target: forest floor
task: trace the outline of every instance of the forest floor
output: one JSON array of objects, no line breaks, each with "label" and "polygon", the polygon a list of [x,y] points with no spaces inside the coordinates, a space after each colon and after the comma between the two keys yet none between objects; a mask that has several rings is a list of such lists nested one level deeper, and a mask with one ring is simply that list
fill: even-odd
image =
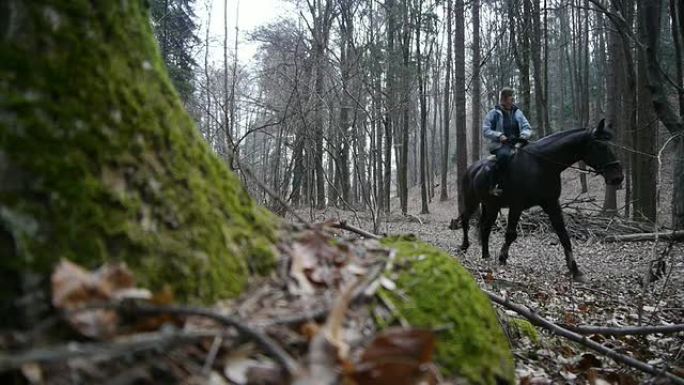
[{"label": "forest floor", "polygon": [[[317,227],[295,229],[278,246],[282,258],[274,274],[253,279],[241,298],[216,304],[210,308],[192,308],[175,302],[172,293],[163,290],[154,294],[135,286],[132,274],[119,265],[105,265],[93,273],[63,262],[51,276],[53,310],[36,318],[30,330],[0,335],[0,383],[63,384],[275,384],[349,383],[350,377],[360,385],[398,385],[424,383],[422,370],[397,382],[396,367],[367,359],[389,342],[412,340],[411,344],[397,343],[396,357],[414,357],[415,350],[432,344],[434,336],[418,329],[378,330],[376,317],[389,323],[399,319],[389,305],[373,301],[379,286],[389,290],[397,285],[388,278],[392,253],[373,239],[359,240],[359,235],[328,227],[331,222],[343,220],[362,229],[373,230],[373,219],[368,213],[333,209],[297,212]],[[449,185],[450,200],[430,202],[430,214],[420,214],[420,190],[411,190],[407,217],[398,212],[398,201],[392,200],[393,211],[378,222],[379,232],[390,235],[414,234],[420,239],[444,249],[470,271],[481,288],[512,303],[526,306],[537,315],[563,327],[594,326],[615,327],[680,324],[684,322],[684,245],[663,240],[659,242],[604,242],[605,235],[652,231],[654,226],[599,216],[604,193],[602,178],[589,177],[589,193],[581,195],[576,173],[565,173],[562,202],[577,261],[588,282],[576,283],[568,278],[561,247],[545,216],[530,210],[521,219],[518,238],[511,248],[508,266],[497,266],[496,259],[482,260],[474,226],[471,233],[472,245],[466,253],[459,252],[462,232],[447,229],[452,218],[457,217],[455,186]],[[516,378],[518,384],[583,384],[600,385],[665,384],[669,381],[623,365],[600,353],[541,328],[511,320],[523,318],[508,308],[495,305],[512,347],[516,363]],[[587,339],[652,366],[684,378],[684,332],[673,334],[611,336],[600,334],[587,335]],[[671,188],[665,173],[658,217],[667,219]],[[505,215],[501,215],[490,238],[491,250],[496,252],[502,244]],[[652,260],[664,261],[655,272],[656,279],[646,287],[641,284]],[[431,361],[396,362],[401,368],[434,368]],[[437,370],[429,372],[439,384],[462,384],[459,378],[438,378]],[[362,377],[368,367],[381,373],[383,380]],[[329,376],[327,383],[314,375],[314,364]],[[27,296],[25,307],[42,300],[40,295]],[[281,369],[285,367],[295,382],[290,382]],[[421,359],[433,355],[420,352]],[[617,201],[625,201],[621,191]]]},{"label": "forest floor", "polygon": [[[399,201],[392,201],[393,212],[381,221],[380,232],[392,235],[410,233],[447,251],[470,271],[483,289],[502,295],[512,302],[527,306],[542,316],[558,324],[620,327],[635,325],[665,325],[684,322],[684,245],[661,240],[656,246],[653,242],[603,242],[600,235],[611,234],[621,224],[620,220],[596,222],[603,200],[604,186],[602,177],[589,177],[589,194],[580,194],[579,178],[575,172],[567,171],[564,175],[562,202],[566,204],[565,215],[571,233],[576,235],[572,240],[575,258],[588,279],[586,283],[574,283],[568,278],[562,250],[544,215],[541,225],[527,227],[531,230],[520,229],[518,238],[511,248],[508,266],[497,266],[497,252],[503,242],[504,214],[500,216],[490,239],[491,260],[481,259],[476,222],[471,223],[471,247],[465,254],[458,250],[462,237],[461,229],[455,232],[448,229],[449,221],[457,216],[454,186],[450,186],[450,199],[440,203],[437,189],[435,198],[430,204],[430,214],[420,214],[420,194],[417,188],[410,191],[408,216],[402,216],[398,211]],[[666,383],[620,364],[587,348],[537,328],[541,338],[535,340],[535,335],[510,338],[516,361],[516,374],[520,384],[566,383],[571,384],[597,383],[598,378],[614,384]],[[660,368],[667,368],[684,377],[684,333],[670,335],[623,336],[617,337],[594,335],[592,339],[619,352]],[[325,211],[307,213],[312,221],[339,219],[365,229],[372,229],[372,217],[363,213],[329,209]],[[651,262],[659,257],[666,262],[660,278],[645,288],[641,283]],[[672,189],[665,188],[661,194],[660,218],[666,218]],[[521,223],[534,220],[529,216],[523,216]],[[623,198],[619,191],[618,202]]]}]

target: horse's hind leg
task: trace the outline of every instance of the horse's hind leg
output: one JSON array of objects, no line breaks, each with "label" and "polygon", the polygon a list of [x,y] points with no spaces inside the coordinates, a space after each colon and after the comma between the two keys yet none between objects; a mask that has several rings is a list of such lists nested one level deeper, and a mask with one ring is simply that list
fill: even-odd
[{"label": "horse's hind leg", "polygon": [[579,269],[573,255],[571,243],[565,226],[562,214],[562,210],[558,202],[556,201],[543,206],[544,211],[549,215],[550,220],[555,231],[564,250],[567,267],[572,275],[574,280],[579,281],[584,281],[584,275]]},{"label": "horse's hind leg", "polygon": [[470,201],[466,196],[465,210],[460,217],[462,229],[463,229],[463,240],[459,250],[465,253],[470,245],[469,238],[469,222],[471,217],[478,207],[478,203]]},{"label": "horse's hind leg", "polygon": [[498,214],[498,207],[488,206],[485,204],[481,205],[482,210],[482,214],[480,220],[480,236],[482,251],[482,258],[486,259],[490,258],[489,247],[489,239],[491,228],[494,223]]},{"label": "horse's hind leg", "polygon": [[499,264],[505,265],[507,260],[509,256],[509,251],[510,245],[514,242],[517,237],[517,225],[522,211],[519,207],[511,205],[509,210],[507,228],[505,236],[505,242],[500,251],[499,258]]}]

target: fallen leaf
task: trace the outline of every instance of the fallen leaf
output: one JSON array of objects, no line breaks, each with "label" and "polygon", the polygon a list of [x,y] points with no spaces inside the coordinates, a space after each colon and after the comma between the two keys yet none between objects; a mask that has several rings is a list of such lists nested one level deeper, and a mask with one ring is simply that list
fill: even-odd
[{"label": "fallen leaf", "polygon": [[602,363],[594,354],[588,353],[583,353],[581,358],[577,365],[577,369],[581,371],[586,371],[592,368],[598,368],[602,367]]},{"label": "fallen leaf", "polygon": [[360,361],[348,375],[359,385],[411,385],[421,383],[435,384],[437,380],[431,363],[435,346],[435,337],[431,330],[409,329],[388,329],[376,337],[363,353]]},{"label": "fallen leaf", "polygon": [[129,299],[148,299],[152,297],[149,291],[135,287],[134,277],[131,271],[122,263],[104,265],[92,273],[69,261],[63,259],[56,268],[51,277],[52,291],[52,302],[55,308],[66,312],[66,320],[75,330],[85,336],[98,339],[109,338],[115,334],[120,320],[115,310],[98,309],[80,310],[90,305],[103,304],[114,300]]},{"label": "fallen leaf", "polygon": [[495,279],[492,272],[490,271],[488,271],[485,277],[485,281],[486,283],[491,285],[492,284],[495,282]]}]

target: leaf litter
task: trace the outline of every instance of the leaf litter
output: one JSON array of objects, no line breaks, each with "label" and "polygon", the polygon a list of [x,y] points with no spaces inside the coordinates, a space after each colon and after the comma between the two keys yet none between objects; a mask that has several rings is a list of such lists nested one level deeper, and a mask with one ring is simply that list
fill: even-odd
[{"label": "leaf litter", "polygon": [[[374,299],[377,289],[393,290],[394,282],[383,274],[392,268],[393,253],[375,240],[363,240],[345,235],[324,223],[292,232],[279,245],[281,267],[271,276],[255,279],[240,298],[221,303],[212,309],[216,314],[237,315],[238,322],[264,333],[295,360],[296,371],[290,379],[281,366],[257,344],[246,339],[244,335],[198,315],[174,316],[168,314],[140,317],[134,312],[148,305],[174,305],[173,295],[166,288],[155,294],[136,286],[132,273],[123,264],[106,264],[92,272],[65,260],[55,270],[52,276],[52,302],[70,333],[66,345],[57,344],[47,332],[24,350],[40,349],[57,357],[28,360],[21,366],[20,375],[30,383],[53,384],[71,383],[136,384],[159,383],[210,384],[324,384],[391,385],[446,384],[433,360],[435,336],[431,330],[404,328],[377,329],[375,317],[393,318],[392,312]],[[65,352],[70,352],[68,357],[58,357]]]}]

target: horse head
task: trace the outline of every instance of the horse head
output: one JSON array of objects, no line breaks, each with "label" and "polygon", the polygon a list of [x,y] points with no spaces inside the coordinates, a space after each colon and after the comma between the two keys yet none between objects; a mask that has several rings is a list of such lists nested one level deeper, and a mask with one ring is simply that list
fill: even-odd
[{"label": "horse head", "polygon": [[610,142],[613,137],[612,133],[609,129],[605,128],[605,122],[602,118],[597,127],[591,130],[588,143],[585,147],[584,153],[582,157],[586,163],[604,177],[605,181],[608,185],[618,185],[622,183],[624,176],[622,167],[617,157],[613,151]]}]

